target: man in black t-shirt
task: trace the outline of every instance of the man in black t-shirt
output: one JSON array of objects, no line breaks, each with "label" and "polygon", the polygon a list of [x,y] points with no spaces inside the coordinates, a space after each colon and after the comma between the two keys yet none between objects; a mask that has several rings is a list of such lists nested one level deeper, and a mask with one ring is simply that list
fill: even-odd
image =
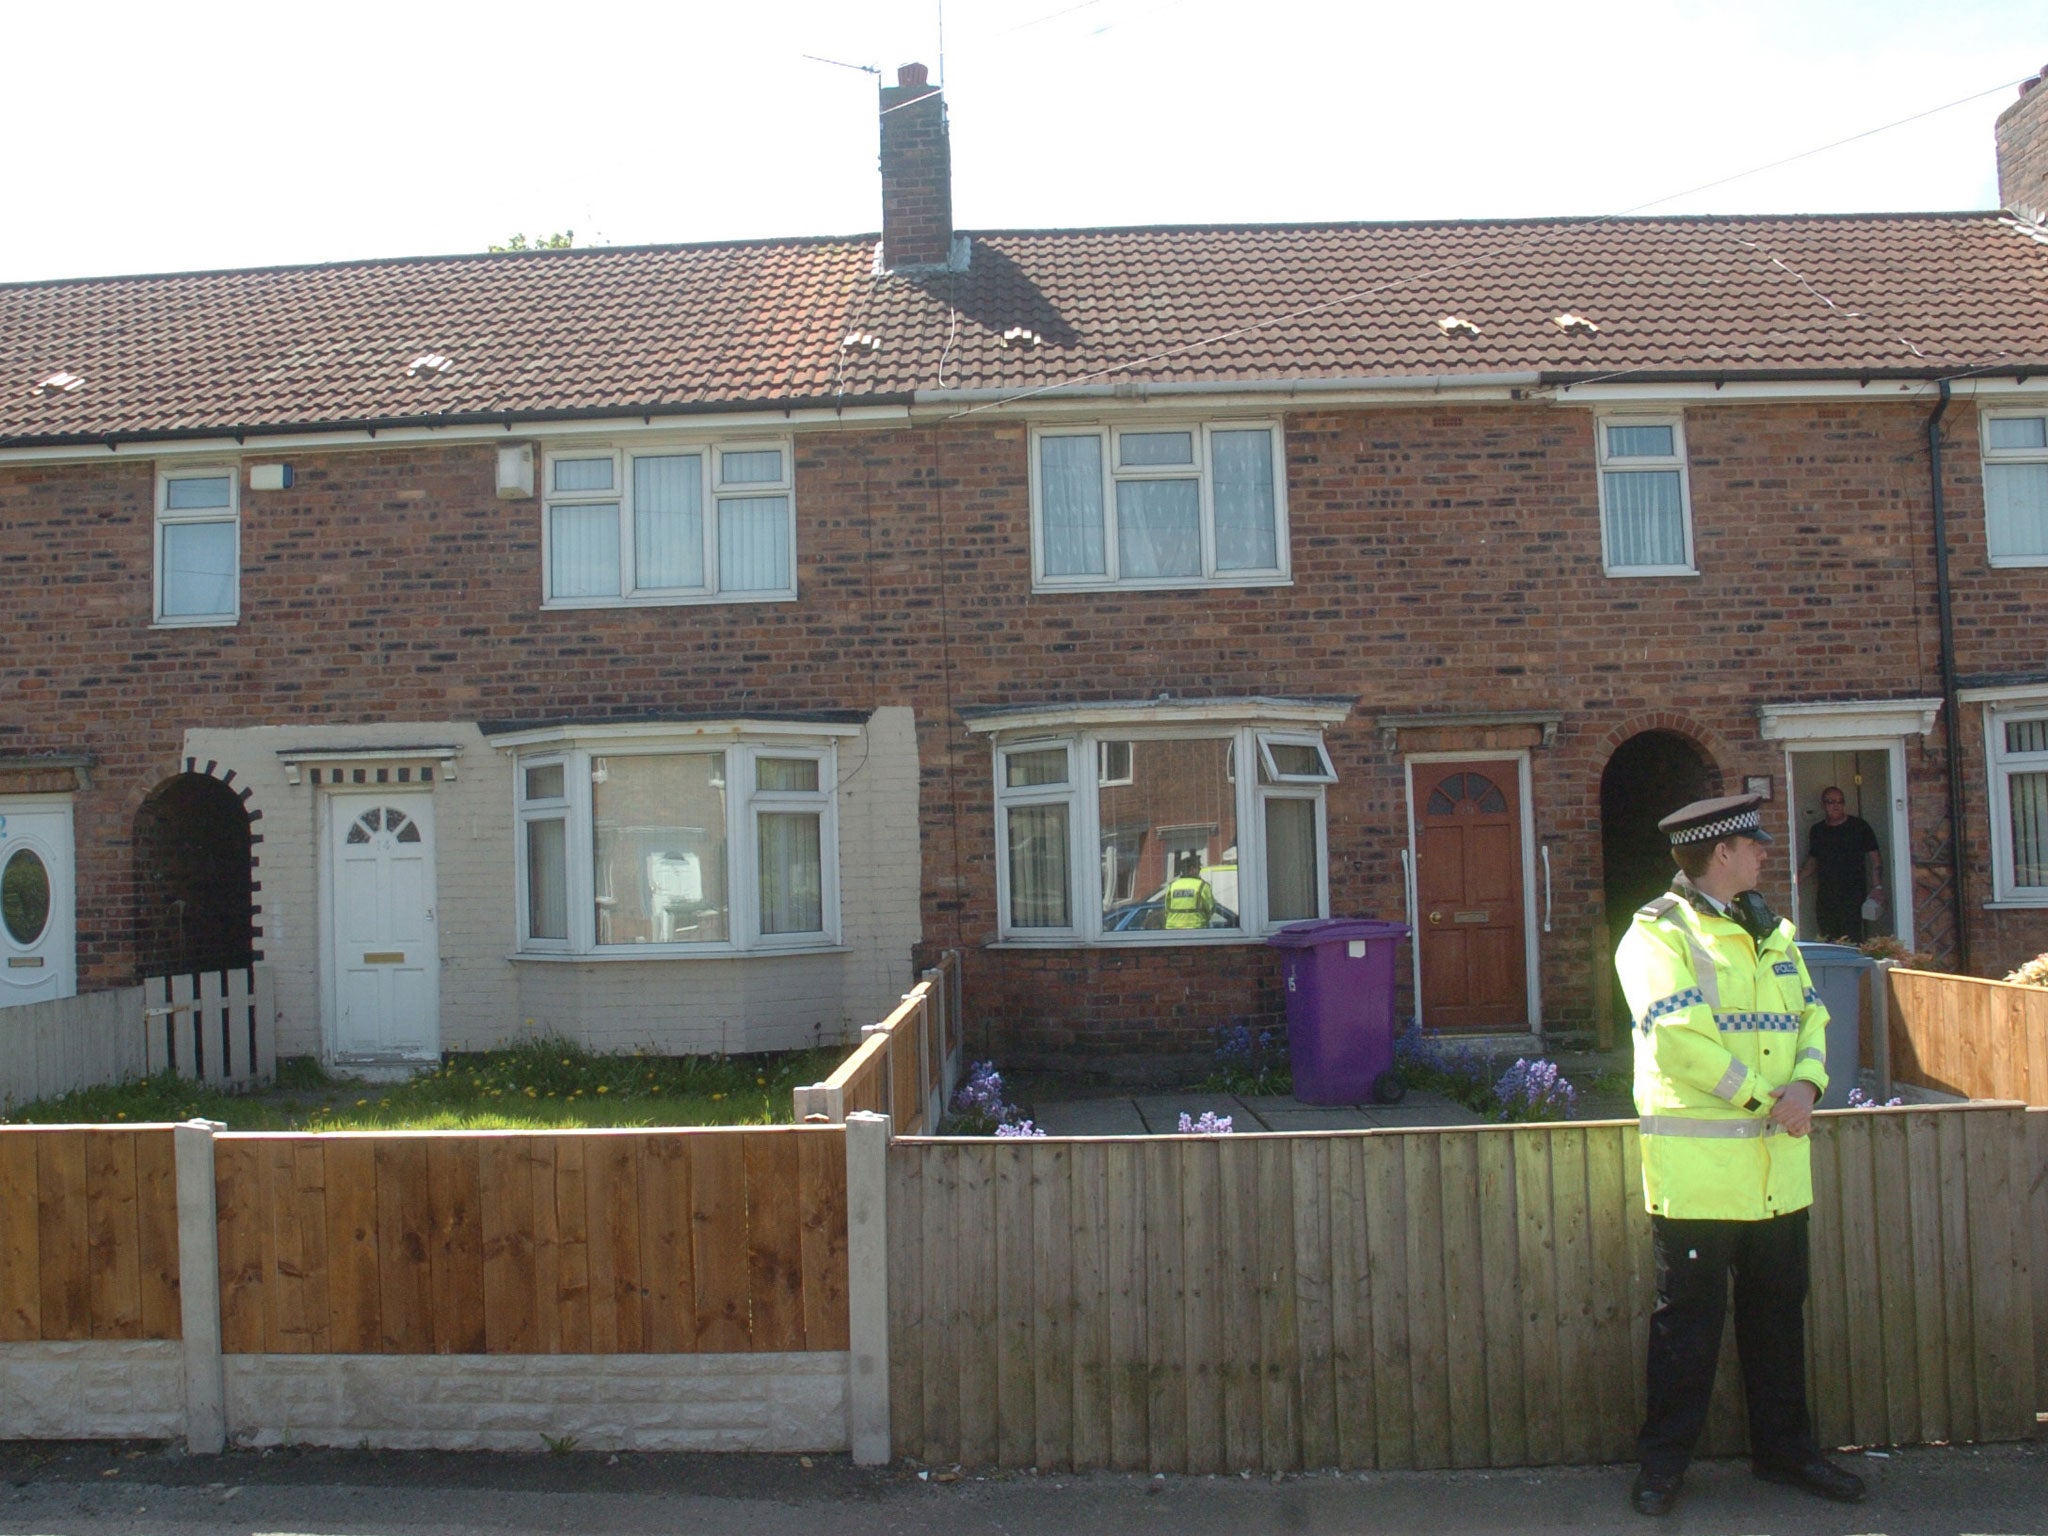
[{"label": "man in black t-shirt", "polygon": [[1845,796],[1837,787],[1822,790],[1823,820],[1810,827],[1807,856],[1799,871],[1802,882],[1817,874],[1817,939],[1860,944],[1864,936],[1863,905],[1868,897],[1883,898],[1880,849],[1873,829],[1862,818],[1847,814]]}]

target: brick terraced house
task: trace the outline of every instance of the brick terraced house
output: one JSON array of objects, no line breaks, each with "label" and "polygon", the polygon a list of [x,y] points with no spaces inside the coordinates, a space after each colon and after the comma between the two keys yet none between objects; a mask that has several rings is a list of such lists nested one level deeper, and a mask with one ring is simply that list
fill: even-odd
[{"label": "brick terraced house", "polygon": [[[1766,788],[1771,826],[1800,842],[1829,783],[1877,830],[1892,900],[1880,924],[1964,970],[1994,974],[2048,946],[2048,381],[2047,88],[2025,93],[1998,128],[2007,212],[956,232],[943,101],[915,65],[882,93],[882,235],[380,261],[0,286],[0,554],[9,618],[0,722],[0,1002],[263,958],[277,971],[283,1048],[350,1063],[421,1057],[550,1030],[600,1048],[765,1049],[836,1039],[890,1007],[923,958],[963,949],[976,1049],[1071,1062],[1201,1049],[1215,1025],[1279,1014],[1273,928],[1317,914],[1407,916],[1418,933],[1401,971],[1428,1028],[1509,1033],[1586,1029],[1607,1008],[1610,940],[1670,869],[1653,822],[1696,794]],[[1161,894],[1181,854],[1195,854],[1217,904],[1207,929],[1164,929]]]}]

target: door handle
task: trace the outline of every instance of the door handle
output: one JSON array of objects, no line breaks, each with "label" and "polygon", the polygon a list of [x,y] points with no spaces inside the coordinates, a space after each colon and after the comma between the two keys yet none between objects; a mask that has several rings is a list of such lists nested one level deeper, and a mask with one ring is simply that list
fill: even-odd
[{"label": "door handle", "polygon": [[1439,924],[1442,919],[1442,913],[1438,910],[1432,910],[1429,914],[1429,922],[1433,925]]}]

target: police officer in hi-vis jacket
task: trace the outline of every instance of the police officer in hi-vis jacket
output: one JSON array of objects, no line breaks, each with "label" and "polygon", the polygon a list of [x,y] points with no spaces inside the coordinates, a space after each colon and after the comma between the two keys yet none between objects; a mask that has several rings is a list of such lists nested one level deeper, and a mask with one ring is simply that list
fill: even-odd
[{"label": "police officer in hi-vis jacket", "polygon": [[1773,839],[1761,828],[1757,795],[1697,801],[1660,821],[1680,869],[1669,892],[1639,910],[1617,950],[1616,965],[1634,1024],[1635,1080],[1646,1201],[1652,1220],[1657,1291],[1647,1358],[1647,1413],[1638,1440],[1640,1470],[1630,1493],[1635,1509],[1656,1516],[1671,1510],[1709,1407],[1732,1273],[1738,1350],[1746,1391],[1754,1475],[1848,1503],[1863,1497],[1862,1481],[1819,1455],[1808,1415],[1802,1306],[1807,1291],[1811,1113],[1826,1085],[1826,1015],[1794,943],[1794,925],[1773,915],[1756,891]]}]

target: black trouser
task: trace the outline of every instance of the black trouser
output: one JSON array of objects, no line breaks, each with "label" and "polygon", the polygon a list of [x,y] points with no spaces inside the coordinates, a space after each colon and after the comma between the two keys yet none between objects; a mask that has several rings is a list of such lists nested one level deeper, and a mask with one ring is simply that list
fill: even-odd
[{"label": "black trouser", "polygon": [[1862,917],[1863,892],[1858,891],[1846,896],[1824,895],[1818,899],[1816,914],[1819,940],[1824,941],[1845,941],[1852,944],[1860,944],[1864,937],[1864,921]]},{"label": "black trouser", "polygon": [[1803,1306],[1808,1284],[1808,1219],[1804,1210],[1760,1221],[1687,1220],[1652,1215],[1658,1301],[1651,1319],[1647,1367],[1647,1415],[1638,1440],[1639,1460],[1652,1475],[1676,1475],[1685,1469],[1704,1424],[1713,1390],[1732,1270],[1737,1347],[1746,1391],[1752,1462],[1759,1465],[1797,1465],[1815,1454],[1806,1398]]}]

